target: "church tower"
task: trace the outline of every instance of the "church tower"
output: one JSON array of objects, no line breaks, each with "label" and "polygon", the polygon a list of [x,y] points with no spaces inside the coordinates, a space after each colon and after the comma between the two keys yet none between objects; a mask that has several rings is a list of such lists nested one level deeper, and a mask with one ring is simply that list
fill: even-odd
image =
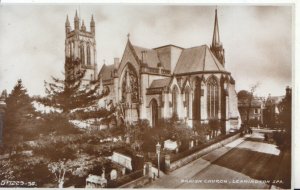
[{"label": "church tower", "polygon": [[83,79],[83,84],[87,84],[91,81],[95,80],[97,77],[96,47],[95,32],[95,24],[93,16],[91,17],[90,26],[90,30],[88,32],[83,19],[80,26],[80,19],[76,11],[74,19],[74,30],[72,30],[70,24],[68,16],[67,15],[65,26],[66,39],[65,40],[65,75],[66,79],[74,77],[78,71],[84,69],[86,70],[85,75]]},{"label": "church tower", "polygon": [[213,35],[212,44],[210,48],[213,53],[222,65],[225,66],[225,56],[224,51],[225,51],[221,42],[220,43],[219,28],[218,23],[217,8],[215,11],[215,17],[214,28]]}]

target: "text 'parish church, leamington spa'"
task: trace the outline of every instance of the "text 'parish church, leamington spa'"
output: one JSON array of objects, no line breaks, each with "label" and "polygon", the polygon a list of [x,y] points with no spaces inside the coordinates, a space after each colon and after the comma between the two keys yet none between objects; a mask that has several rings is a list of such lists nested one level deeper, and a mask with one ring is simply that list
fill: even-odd
[{"label": "text 'parish church, leamington spa'", "polygon": [[133,45],[128,36],[128,40],[121,60],[115,57],[113,65],[103,65],[97,74],[96,54],[95,27],[93,16],[90,23],[90,31],[87,31],[83,20],[80,26],[80,19],[76,13],[74,20],[74,30],[71,29],[68,17],[65,26],[66,31],[65,50],[66,59],[68,58],[80,60],[79,67],[87,69],[83,80],[88,81],[100,79],[101,83],[101,89],[105,89],[109,90],[109,95],[105,97],[105,103],[111,102],[115,105],[122,105],[125,113],[125,122],[133,123],[141,119],[148,119],[152,127],[159,127],[159,120],[170,118],[176,114],[180,120],[184,120],[191,128],[195,122],[207,123],[211,120],[219,120],[227,132],[231,128],[239,128],[241,123],[238,107],[237,95],[235,89],[235,81],[229,72],[225,68],[225,57],[224,50],[219,35],[218,18],[216,9],[212,43],[211,46],[204,45],[188,48],[184,48],[173,45],[167,45],[150,49]]}]

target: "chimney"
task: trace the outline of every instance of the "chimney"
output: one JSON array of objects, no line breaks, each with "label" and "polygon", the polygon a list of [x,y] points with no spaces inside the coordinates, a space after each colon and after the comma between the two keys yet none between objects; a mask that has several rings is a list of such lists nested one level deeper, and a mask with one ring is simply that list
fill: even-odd
[{"label": "chimney", "polygon": [[286,88],[286,96],[290,96],[291,94],[291,89],[288,85]]},{"label": "chimney", "polygon": [[114,68],[117,70],[119,66],[119,58],[114,58]]}]

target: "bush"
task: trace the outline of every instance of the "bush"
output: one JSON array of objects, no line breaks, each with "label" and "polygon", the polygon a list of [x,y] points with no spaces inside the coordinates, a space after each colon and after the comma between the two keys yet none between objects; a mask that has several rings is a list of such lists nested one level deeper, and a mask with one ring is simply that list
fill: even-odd
[{"label": "bush", "polygon": [[280,132],[277,131],[273,132],[273,138],[276,143],[276,144],[279,148],[279,149],[283,150],[284,149],[289,149],[291,145],[291,135],[290,137],[289,133],[285,132]]}]

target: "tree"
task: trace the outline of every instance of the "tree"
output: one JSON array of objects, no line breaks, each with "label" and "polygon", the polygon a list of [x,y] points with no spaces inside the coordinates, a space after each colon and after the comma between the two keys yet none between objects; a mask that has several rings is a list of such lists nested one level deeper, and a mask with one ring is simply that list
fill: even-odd
[{"label": "tree", "polygon": [[66,63],[65,67],[69,70],[73,69],[76,73],[70,76],[65,76],[65,79],[63,80],[53,77],[52,76],[53,82],[51,83],[45,82],[46,92],[48,96],[45,98],[40,98],[39,101],[40,102],[47,106],[51,106],[56,108],[62,110],[63,113],[69,114],[72,110],[79,109],[83,109],[95,105],[103,96],[108,94],[110,92],[107,90],[105,90],[100,93],[99,92],[100,83],[99,80],[95,80],[86,85],[83,85],[82,82],[86,72],[86,69],[81,69],[76,71],[76,69],[80,63],[80,59],[73,60],[69,58],[66,58]]},{"label": "tree", "polygon": [[73,161],[76,157],[75,152],[75,150],[67,146],[66,145],[65,143],[61,142],[54,142],[50,145],[52,146],[40,147],[34,150],[35,154],[43,156],[44,158],[49,160],[48,168],[50,172],[54,174],[55,178],[55,179],[58,183],[58,187],[62,189],[65,179],[65,173],[71,171],[74,164]]},{"label": "tree", "polygon": [[66,172],[71,171],[72,161],[69,160],[65,161],[61,160],[57,162],[53,162],[48,165],[49,170],[55,175],[55,179],[57,180],[58,184],[58,188],[63,188],[63,185],[65,181],[65,176]]},{"label": "tree", "polygon": [[292,101],[291,88],[287,87],[286,90],[286,94],[285,96],[279,104],[279,117],[280,119],[283,123],[284,124],[287,131],[291,131],[291,127],[292,109]]},{"label": "tree", "polygon": [[250,123],[249,122],[249,117],[251,108],[252,102],[254,95],[254,93],[259,86],[261,84],[258,82],[256,83],[250,87],[250,96],[248,100],[249,100],[248,103],[247,113],[246,124]]},{"label": "tree", "polygon": [[285,145],[289,148],[290,148],[291,142],[291,135],[292,117],[292,89],[289,87],[287,87],[286,90],[286,94],[285,96],[279,104],[279,118],[282,123],[285,130],[283,134],[277,134],[277,139],[279,139],[278,141],[280,141],[280,136],[282,138],[280,143],[279,144]]},{"label": "tree", "polygon": [[27,92],[22,83],[20,78],[12,91],[9,95],[6,100],[6,112],[4,118],[4,144],[8,146],[10,150],[10,154],[18,147],[19,143],[21,143],[24,136],[24,131],[26,131],[25,127],[32,119],[35,115],[35,110],[32,104],[31,105],[31,100]]},{"label": "tree", "polygon": [[[253,100],[254,98],[254,94],[257,88],[259,87],[260,83],[258,82],[250,86],[250,91],[242,90],[237,94],[239,102],[241,102],[246,105],[246,117],[245,124],[247,125],[249,124],[250,114],[251,109]],[[240,111],[242,111],[241,109]]]}]

